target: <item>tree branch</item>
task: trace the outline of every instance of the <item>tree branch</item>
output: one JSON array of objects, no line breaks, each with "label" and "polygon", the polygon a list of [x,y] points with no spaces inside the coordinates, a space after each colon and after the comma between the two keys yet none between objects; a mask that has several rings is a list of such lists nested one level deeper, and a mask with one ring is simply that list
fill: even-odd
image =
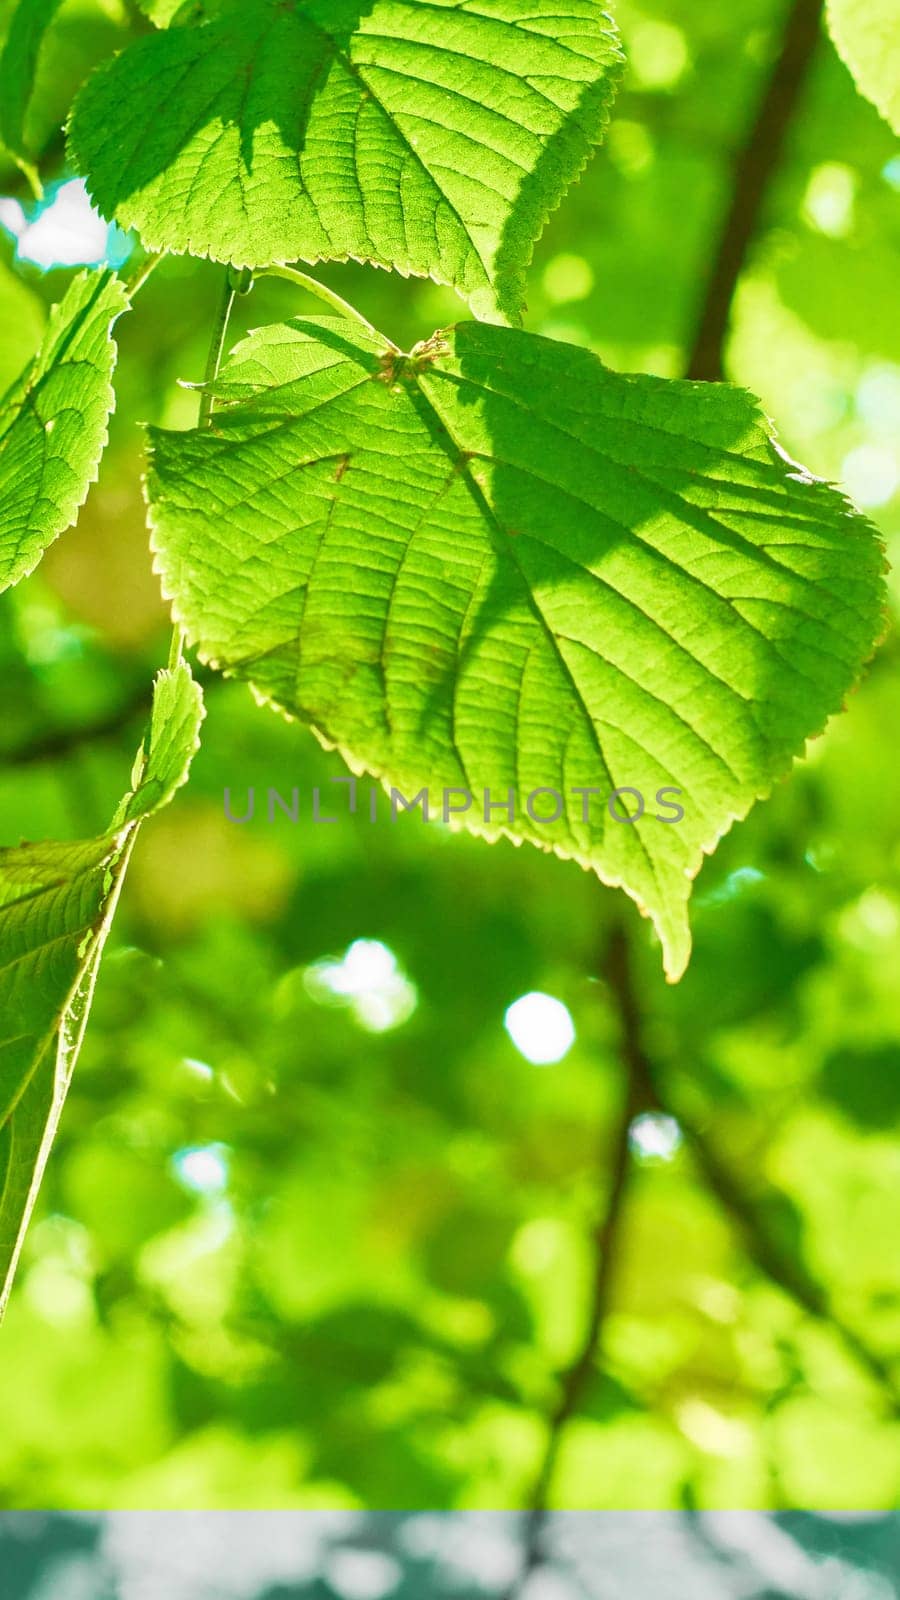
[{"label": "tree branch", "polygon": [[[132,690],[131,696],[117,707],[96,720],[42,733],[18,746],[0,751],[0,770],[31,767],[46,762],[64,760],[90,744],[114,740],[128,734],[133,724],[148,716],[152,705],[152,684],[142,682]],[[207,695],[223,682],[219,675],[201,664],[195,662],[191,673]]]},{"label": "tree branch", "polygon": [[[559,1400],[549,1420],[549,1435],[528,1514],[522,1569],[506,1600],[512,1600],[540,1561],[550,1487],[566,1424],[575,1416],[599,1361],[629,1174],[629,1128],[636,1113],[648,1107],[674,1117],[682,1128],[703,1178],[729,1216],[754,1264],[808,1313],[832,1329],[896,1407],[897,1390],[888,1367],[830,1309],[824,1290],[770,1235],[758,1208],[743,1192],[702,1132],[669,1103],[641,1039],[641,1011],[632,973],[628,930],[624,919],[618,918],[612,929],[604,970],[620,1022],[622,1059],[627,1072],[624,1105],[611,1157],[607,1204],[593,1235],[596,1270],[591,1307],[582,1349],[562,1380]],[[686,376],[697,380],[716,381],[724,377],[724,350],[733,300],[812,64],[821,28],[825,0],[791,0],[779,51],[754,120],[733,163],[729,202],[705,289]]]},{"label": "tree branch", "polygon": [[[784,1249],[767,1224],[763,1205],[747,1194],[709,1140],[669,1091],[657,1066],[645,1051],[640,1037],[640,1008],[629,961],[623,957],[616,966],[610,988],[622,1021],[631,1081],[640,1085],[643,1104],[676,1120],[704,1180],[731,1221],[754,1265],[806,1313],[830,1329],[883,1393],[892,1411],[900,1413],[900,1392],[890,1368],[832,1308],[826,1292],[798,1257]],[[628,937],[622,924],[616,937],[622,942]],[[776,1189],[769,1190],[773,1199],[781,1197]]]},{"label": "tree branch", "polygon": [[791,0],[781,45],[755,119],[734,161],[730,191],[731,197],[707,283],[686,375],[694,380],[719,381],[724,375],[724,353],[732,302],[762,215],[768,190],[779,165],[787,135],[810,71],[821,29],[824,0]]},{"label": "tree branch", "polygon": [[703,1133],[685,1117],[682,1111],[668,1104],[666,1095],[658,1094],[658,1107],[678,1121],[704,1180],[730,1218],[743,1243],[746,1253],[760,1271],[785,1293],[805,1312],[831,1330],[883,1394],[893,1414],[900,1415],[900,1390],[889,1365],[867,1345],[853,1327],[844,1322],[831,1306],[825,1291],[800,1259],[783,1249],[768,1227],[761,1205],[746,1193]]},{"label": "tree branch", "polygon": [[149,713],[152,697],[150,685],[142,685],[128,700],[111,712],[93,722],[43,733],[35,738],[13,749],[0,751],[0,768],[20,768],[63,759],[92,743],[110,740],[125,734],[138,717]]},{"label": "tree branch", "polygon": [[527,1515],[522,1567],[505,1600],[516,1600],[527,1578],[542,1562],[542,1542],[547,1523],[549,1493],[566,1426],[577,1414],[600,1360],[604,1322],[609,1310],[621,1221],[626,1201],[630,1169],[629,1130],[635,1116],[647,1109],[672,1117],[680,1127],[700,1173],[731,1222],[754,1266],[808,1314],[833,1333],[881,1391],[892,1413],[900,1415],[900,1391],[889,1367],[831,1308],[827,1295],[803,1263],[782,1247],[767,1226],[762,1206],[747,1194],[706,1137],[669,1092],[642,1039],[641,1009],[632,966],[628,928],[624,917],[618,917],[611,929],[603,973],[621,1028],[621,1054],[626,1073],[624,1103],[611,1154],[603,1150],[603,1170],[610,1169],[607,1202],[593,1234],[596,1273],[587,1327],[580,1352],[562,1379],[559,1400],[549,1419],[547,1443]]},{"label": "tree branch", "polygon": [[653,1098],[640,1043],[640,1017],[630,973],[630,953],[625,925],[617,920],[610,934],[602,970],[614,998],[621,1026],[621,1051],[625,1079],[620,1116],[613,1135],[612,1149],[605,1145],[601,1153],[600,1173],[608,1176],[607,1196],[591,1236],[594,1272],[590,1307],[583,1342],[575,1359],[562,1376],[558,1401],[549,1417],[547,1443],[534,1486],[527,1523],[522,1570],[511,1593],[517,1594],[522,1583],[540,1562],[542,1538],[548,1514],[548,1497],[566,1426],[578,1412],[596,1372],[601,1351],[603,1329],[610,1303],[620,1230],[626,1200],[630,1171],[629,1131],[634,1118]]}]

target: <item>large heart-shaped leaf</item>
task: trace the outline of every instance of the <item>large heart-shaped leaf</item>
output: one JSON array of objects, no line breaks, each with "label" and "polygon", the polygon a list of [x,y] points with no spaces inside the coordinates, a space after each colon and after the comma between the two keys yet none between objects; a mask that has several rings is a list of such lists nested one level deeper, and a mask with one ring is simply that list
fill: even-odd
[{"label": "large heart-shaped leaf", "polygon": [[99,965],[137,828],[142,818],[166,804],[185,778],[196,747],[203,711],[201,694],[185,664],[157,678],[148,746],[136,765],[134,788],[122,802],[108,834],[86,842],[26,844],[0,851],[0,1086],[0,1317],[5,1309],[23,1239],[53,1141],[87,1019]]},{"label": "large heart-shaped leaf", "polygon": [[125,287],[111,273],[79,273],[50,316],[39,352],[0,402],[0,591],[18,582],[36,567],[46,549],[75,519],[95,476],[107,439],[107,424],[115,401],[111,382],[117,352],[111,333],[113,322],[129,306]]},{"label": "large heart-shaped leaf", "polygon": [[[458,786],[477,797],[463,819],[476,832],[532,840],[624,887],[657,924],[670,977],[681,974],[690,952],[686,900],[703,857],[840,705],[877,637],[883,595],[881,549],[871,528],[836,491],[797,469],[772,443],[753,398],[734,388],[614,374],[589,353],[509,330],[467,323],[404,357],[347,321],[297,321],[260,330],[238,347],[222,374],[211,432],[153,432],[149,488],[153,537],[166,593],[204,659],[249,681],[264,699],[309,723],[351,762],[412,795]],[[515,792],[515,820],[482,810],[486,790],[496,802]],[[643,799],[623,796],[609,809],[609,792],[628,787]]]},{"label": "large heart-shaped leaf", "polygon": [[212,17],[143,38],[94,75],[77,101],[71,125],[71,150],[101,213],[139,230],[147,248],[187,251],[244,266],[350,257],[433,278],[460,289],[479,316],[516,318],[524,299],[524,270],[549,212],[581,169],[602,132],[619,58],[612,27],[598,0],[219,0]]}]

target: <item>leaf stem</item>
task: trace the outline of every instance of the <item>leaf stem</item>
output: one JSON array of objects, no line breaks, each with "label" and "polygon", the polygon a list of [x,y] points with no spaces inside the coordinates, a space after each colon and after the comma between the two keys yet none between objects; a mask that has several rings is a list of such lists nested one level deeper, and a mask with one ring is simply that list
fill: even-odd
[{"label": "leaf stem", "polygon": [[[231,313],[237,291],[233,270],[229,266],[225,272],[225,276],[208,349],[198,411],[198,428],[210,427],[214,406],[214,395],[211,388],[218,376],[225,347]],[[173,670],[183,658],[186,643],[184,630],[177,622],[173,628],[168,663],[169,670]]]},{"label": "leaf stem", "polygon": [[335,292],[311,276],[295,268],[277,265],[263,269],[258,276],[284,279],[307,291],[344,317],[357,321],[372,335],[392,348],[398,348],[373,326],[361,312]]},{"label": "leaf stem", "polygon": [[218,376],[224,351],[230,317],[236,293],[231,270],[227,268],[208,350],[199,405],[198,427],[209,426],[214,408],[214,397],[211,388]]},{"label": "leaf stem", "polygon": [[126,277],[124,281],[129,300],[133,301],[165,256],[166,252],[159,252],[144,259],[137,268],[133,277]]}]

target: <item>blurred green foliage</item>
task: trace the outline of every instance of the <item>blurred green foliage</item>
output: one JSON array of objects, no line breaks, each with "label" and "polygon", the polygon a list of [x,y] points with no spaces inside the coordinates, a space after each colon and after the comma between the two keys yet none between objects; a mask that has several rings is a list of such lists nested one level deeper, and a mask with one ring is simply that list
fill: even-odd
[{"label": "blurred green foliage", "polygon": [[[516,1507],[529,1499],[562,1371],[581,1347],[594,1265],[591,1232],[604,1198],[623,1077],[618,1022],[599,968],[615,899],[574,866],[403,820],[372,827],[365,810],[333,827],[227,823],[221,791],[325,784],[343,769],[304,732],[257,708],[243,689],[208,683],[208,721],[189,792],[145,829],[101,976],[93,1018],[0,1345],[0,1501],[19,1507]],[[713,1173],[690,1137],[660,1155],[636,1141],[601,1352],[586,1402],[563,1436],[550,1501],[564,1508],[719,1507],[889,1508],[897,1504],[900,1301],[900,801],[898,644],[892,631],[858,693],[788,782],[722,845],[699,879],[695,958],[681,986],[668,990],[643,925],[636,929],[645,1035],[666,1101],[714,1153]],[[216,272],[199,262],[167,260],[119,327],[118,407],[102,476],[80,520],[26,585],[3,599],[2,838],[82,836],[103,825],[128,776],[151,673],[165,656],[167,623],[151,570],[141,503],[139,421],[191,424],[207,339]],[[773,0],[621,0],[617,10],[631,61],[607,145],[545,235],[532,267],[528,328],[587,345],[620,368],[677,374],[683,367],[735,156],[778,41],[784,7]],[[825,39],[735,307],[728,373],[760,395],[787,449],[861,500],[892,545],[900,532],[900,148]],[[134,19],[116,0],[65,0],[33,110],[35,145],[47,143],[84,68],[124,42]],[[461,314],[458,301],[437,287],[347,266],[321,274],[405,347]],[[5,234],[0,259],[0,384],[17,372],[68,276],[19,262]],[[531,1065],[503,1031],[506,1007],[534,989],[568,1006],[578,1039],[557,1065]],[[335,1003],[327,971],[359,939],[381,942],[398,963],[381,1008]],[[234,334],[295,310],[299,292],[269,280],[238,306]],[[791,1277],[821,1286],[819,1315],[784,1286]],[[784,1269],[774,1275],[748,1235],[748,1213]],[[22,193],[11,163],[0,165],[0,193]]]}]

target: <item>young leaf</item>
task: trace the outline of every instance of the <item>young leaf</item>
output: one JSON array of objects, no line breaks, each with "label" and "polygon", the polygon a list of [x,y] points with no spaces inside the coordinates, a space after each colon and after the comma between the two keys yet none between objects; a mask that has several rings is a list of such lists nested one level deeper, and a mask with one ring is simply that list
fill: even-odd
[{"label": "young leaf", "polygon": [[37,194],[41,193],[40,182],[26,138],[25,121],[32,92],[39,51],[44,36],[61,4],[61,0],[19,0],[10,22],[7,36],[0,58],[0,139],[21,166]]},{"label": "young leaf", "polygon": [[896,133],[900,135],[900,18],[896,0],[828,0],[827,17],[832,38],[862,94],[872,101]]},{"label": "young leaf", "polygon": [[149,739],[134,790],[122,803],[109,833],[90,842],[29,844],[0,851],[0,1013],[3,1037],[0,1041],[0,1318],[5,1308],[23,1239],[53,1141],[88,1016],[98,968],[130,853],[141,818],[165,805],[186,776],[197,744],[203,712],[201,692],[184,663],[157,678]]},{"label": "young leaf", "polygon": [[18,582],[35,569],[48,545],[74,521],[93,481],[107,440],[107,423],[115,402],[111,381],[117,353],[110,331],[117,317],[129,306],[125,288],[112,274],[84,272],[78,275],[51,314],[40,349],[30,365],[0,401],[0,591]]},{"label": "young leaf", "polygon": [[[884,595],[877,536],[835,490],[807,476],[774,446],[753,398],[735,388],[617,375],[589,353],[511,330],[467,323],[402,357],[347,321],[296,321],[258,331],[237,348],[221,375],[211,431],[152,432],[149,495],[153,539],[166,594],[204,660],[250,682],[260,697],[309,724],[350,762],[413,796],[424,786],[467,790],[476,798],[463,820],[474,832],[531,840],[623,887],[655,921],[673,980],[687,963],[689,882],[732,821],[743,816],[840,704],[876,640]],[[487,789],[494,803],[515,795],[515,821],[482,810]],[[626,785],[643,797],[643,816],[636,796],[621,796],[614,821],[606,797]]]},{"label": "young leaf", "polygon": [[298,0],[219,0],[212,17],[143,38],[93,75],[76,102],[70,129],[71,152],[101,213],[138,229],[147,248],[188,251],[250,268],[286,261],[353,258],[436,279],[461,291],[479,317],[516,319],[523,305],[525,268],[542,227],[602,135],[619,61],[614,32],[599,0]]}]

